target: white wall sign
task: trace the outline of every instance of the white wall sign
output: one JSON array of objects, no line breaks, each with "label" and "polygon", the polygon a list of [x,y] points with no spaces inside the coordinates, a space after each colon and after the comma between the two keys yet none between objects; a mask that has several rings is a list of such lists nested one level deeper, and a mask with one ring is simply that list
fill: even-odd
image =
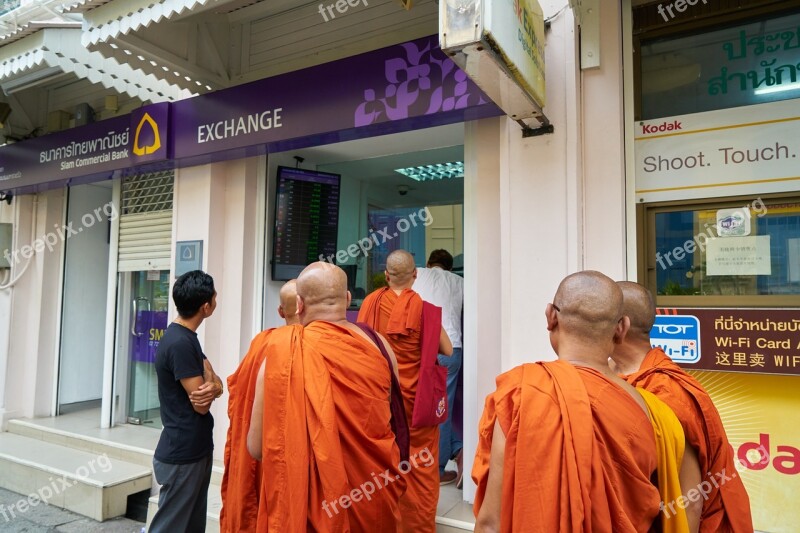
[{"label": "white wall sign", "polygon": [[641,122],[635,124],[636,190],[637,200],[646,202],[690,199],[728,195],[796,191],[800,184],[800,100],[788,100],[778,102],[685,115]]},{"label": "white wall sign", "polygon": [[739,275],[743,276],[754,275],[771,275],[771,260],[770,235],[757,236],[735,237],[711,239],[707,242],[706,257],[707,262],[706,271],[707,276]]}]

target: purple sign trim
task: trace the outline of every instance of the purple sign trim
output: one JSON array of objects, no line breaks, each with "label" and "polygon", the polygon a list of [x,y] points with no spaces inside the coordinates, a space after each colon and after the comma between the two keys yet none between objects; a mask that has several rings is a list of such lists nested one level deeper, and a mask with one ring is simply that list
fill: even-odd
[{"label": "purple sign trim", "polygon": [[[252,146],[276,143],[283,149],[289,140],[297,140],[303,145],[303,138],[451,112],[463,117],[465,110],[483,106],[490,108],[495,115],[501,113],[478,88],[438,47],[438,36],[425,38],[381,49],[333,62],[189,99],[173,104],[174,123],[181,125],[175,136],[175,159],[184,159]],[[375,135],[373,129],[365,135]],[[275,151],[271,145],[268,151]]]},{"label": "purple sign trim", "polygon": [[502,111],[439,49],[436,35],[332,62],[173,103],[162,103],[145,106],[131,114],[0,148],[0,191],[13,191],[20,194],[178,166],[184,167],[412,130],[501,115]]}]

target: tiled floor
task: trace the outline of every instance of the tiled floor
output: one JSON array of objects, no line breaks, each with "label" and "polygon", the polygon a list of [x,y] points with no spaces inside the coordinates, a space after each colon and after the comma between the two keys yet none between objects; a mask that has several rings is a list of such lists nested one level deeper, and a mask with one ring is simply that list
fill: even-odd
[{"label": "tiled floor", "polygon": [[463,500],[463,491],[457,488],[454,483],[440,487],[440,495],[437,510],[438,531],[447,532],[463,530],[471,530],[475,522],[472,505]]}]

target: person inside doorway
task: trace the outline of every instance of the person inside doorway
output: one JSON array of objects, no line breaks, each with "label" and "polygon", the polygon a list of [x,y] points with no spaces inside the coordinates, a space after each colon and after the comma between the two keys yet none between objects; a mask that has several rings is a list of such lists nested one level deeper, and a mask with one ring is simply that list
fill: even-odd
[{"label": "person inside doorway", "polygon": [[[437,459],[428,465],[412,469],[406,477],[408,488],[400,500],[403,533],[434,533],[436,529],[435,519],[439,495],[438,470],[439,425],[413,427],[414,405],[425,392],[419,387],[423,356],[423,350],[432,356],[437,353],[448,355],[452,354],[452,346],[446,331],[440,324],[437,316],[432,319],[424,312],[423,300],[412,288],[417,271],[412,254],[404,250],[395,250],[387,257],[385,275],[388,286],[373,292],[367,296],[359,313],[358,321],[366,324],[385,337],[397,357],[400,387],[403,395],[407,418],[410,422],[411,454],[429,454]],[[423,342],[422,329],[430,327],[429,331],[440,331],[438,346],[431,346]]]},{"label": "person inside doorway", "polygon": [[[417,268],[417,276],[412,288],[422,299],[442,308],[442,324],[453,346],[452,356],[438,355],[439,364],[447,368],[447,400],[449,405],[447,420],[440,425],[439,446],[439,468],[440,484],[444,485],[456,482],[458,488],[462,487],[463,470],[462,453],[462,436],[460,430],[453,425],[453,417],[456,394],[463,359],[461,318],[463,306],[463,278],[453,273],[453,257],[447,250],[438,249],[431,252],[427,262],[427,268]],[[446,471],[445,467],[450,459],[456,462],[457,472]]]},{"label": "person inside doorway", "polygon": [[216,306],[216,293],[212,276],[197,269],[180,276],[174,284],[172,294],[179,316],[166,330],[157,349],[155,362],[163,428],[154,456],[153,465],[156,481],[160,486],[159,507],[148,530],[152,533],[186,531],[201,532],[206,530],[207,496],[212,470],[213,434],[214,420],[209,410],[213,401],[224,393],[222,383],[203,352],[196,333],[202,322],[214,313]]}]

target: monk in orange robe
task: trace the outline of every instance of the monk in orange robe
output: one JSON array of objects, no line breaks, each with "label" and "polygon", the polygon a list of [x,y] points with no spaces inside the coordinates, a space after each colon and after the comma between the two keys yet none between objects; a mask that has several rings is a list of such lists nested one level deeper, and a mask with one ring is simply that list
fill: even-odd
[{"label": "monk in orange robe", "polygon": [[655,306],[652,296],[646,288],[634,282],[618,282],[624,296],[623,313],[630,318],[631,327],[624,341],[616,346],[612,357],[620,373],[624,375],[630,384],[650,391],[670,406],[678,417],[697,461],[692,478],[682,481],[691,528],[706,533],[717,532],[752,533],[753,529],[749,499],[743,483],[735,467],[734,456],[718,412],[706,391],[698,381],[679,367],[659,348],[651,348],[650,332],[655,321]]},{"label": "monk in orange robe", "polygon": [[[624,533],[649,531],[658,517],[661,497],[651,478],[657,467],[656,440],[643,396],[612,372],[607,359],[615,343],[623,339],[629,323],[622,315],[622,293],[612,280],[597,272],[586,271],[573,274],[562,281],[551,304],[545,308],[551,343],[560,360],[523,365],[497,377],[497,391],[488,396],[479,428],[479,443],[472,475],[478,487],[475,502],[476,532],[593,532]],[[668,444],[684,443],[675,419],[676,433],[661,425]],[[650,416],[659,417],[661,413],[650,411]],[[653,397],[654,403],[670,411]]]},{"label": "monk in orange robe", "polygon": [[[367,324],[387,338],[397,358],[402,392],[408,421],[411,422],[419,378],[421,354],[422,300],[411,288],[416,277],[416,269],[413,256],[404,250],[395,250],[387,258],[385,276],[389,286],[373,292],[364,300],[357,320]],[[431,454],[438,459],[430,466],[412,468],[405,476],[408,484],[408,489],[400,501],[402,520],[402,531],[409,533],[436,532],[435,520],[439,494],[438,446],[439,440],[439,426],[410,428],[410,455]],[[452,355],[452,343],[440,323],[426,326],[440,329],[439,354]]]},{"label": "monk in orange robe", "polygon": [[342,268],[321,261],[308,266],[297,279],[297,312],[302,325],[287,326],[272,332],[267,343],[265,360],[259,371],[248,439],[248,450],[254,458],[263,461],[257,531],[282,533],[329,532],[397,532],[400,516],[398,501],[405,488],[399,449],[392,431],[390,401],[392,372],[396,372],[396,363],[389,347],[389,362],[361,329],[346,320],[346,311],[350,301],[346,275]]},{"label": "monk in orange robe", "polygon": [[[220,514],[220,529],[222,533],[255,532],[258,513],[259,495],[261,480],[261,463],[251,457],[247,449],[247,439],[258,371],[264,360],[267,342],[273,328],[260,333],[254,338],[246,355],[235,372],[227,379],[229,396],[228,405],[229,426],[224,454],[224,470],[221,487],[222,507]],[[281,287],[278,312],[288,325],[300,323],[296,313],[296,280],[290,280]]]}]

